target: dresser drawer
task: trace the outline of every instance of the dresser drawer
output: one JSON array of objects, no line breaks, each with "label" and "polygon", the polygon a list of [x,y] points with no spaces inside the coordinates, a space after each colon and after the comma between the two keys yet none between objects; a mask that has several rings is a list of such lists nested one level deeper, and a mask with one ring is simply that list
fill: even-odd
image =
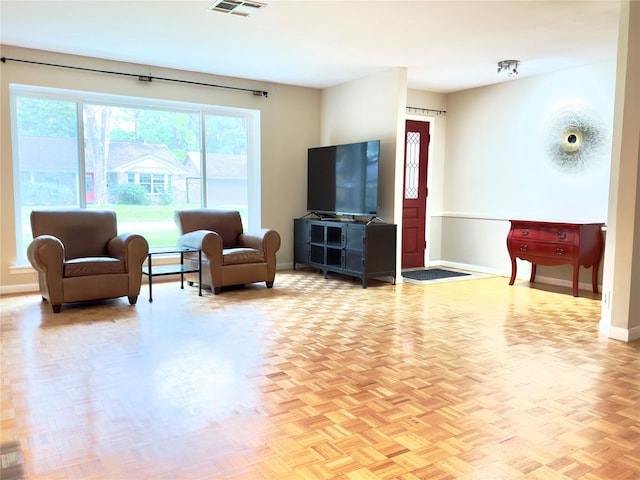
[{"label": "dresser drawer", "polygon": [[559,227],[535,227],[531,228],[527,226],[516,226],[512,229],[511,234],[512,238],[536,240],[547,242],[559,242],[576,243],[577,239],[577,232],[575,229]]},{"label": "dresser drawer", "polygon": [[515,238],[510,239],[510,249],[515,256],[549,258],[561,258],[570,261],[574,259],[576,254],[576,249],[573,244],[553,243],[545,243],[526,240]]}]

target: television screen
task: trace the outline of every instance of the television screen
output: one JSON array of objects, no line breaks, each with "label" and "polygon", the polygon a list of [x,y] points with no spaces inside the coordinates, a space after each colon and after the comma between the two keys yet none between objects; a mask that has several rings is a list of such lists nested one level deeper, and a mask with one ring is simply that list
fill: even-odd
[{"label": "television screen", "polygon": [[380,146],[379,140],[314,148],[308,149],[308,181],[307,210],[314,213],[354,215],[375,215],[377,211],[378,183],[378,170]]}]

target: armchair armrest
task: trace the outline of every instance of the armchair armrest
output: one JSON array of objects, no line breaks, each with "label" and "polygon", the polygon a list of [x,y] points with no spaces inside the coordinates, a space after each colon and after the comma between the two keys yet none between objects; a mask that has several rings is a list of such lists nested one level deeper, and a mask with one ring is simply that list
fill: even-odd
[{"label": "armchair armrest", "polygon": [[239,245],[264,251],[267,255],[276,253],[280,247],[281,240],[279,234],[274,230],[266,229],[262,229],[257,231],[240,234],[238,238]]},{"label": "armchair armrest", "polygon": [[64,296],[63,291],[63,283],[65,254],[65,250],[62,241],[53,235],[38,235],[29,245],[27,251],[27,255],[30,262],[33,267],[38,273],[41,293],[43,299],[48,299],[52,306],[54,313],[58,312]]},{"label": "armchair armrest", "polygon": [[144,237],[138,234],[130,233],[123,233],[113,238],[107,243],[107,254],[112,257],[121,259],[125,261],[127,271],[131,270],[129,265],[142,266],[143,263],[148,253],[148,242]]},{"label": "armchair armrest", "polygon": [[222,265],[223,245],[223,241],[221,237],[218,233],[208,230],[197,230],[181,235],[178,239],[177,244],[194,248],[201,249],[203,254],[207,257],[212,264]]},{"label": "armchair armrest", "polygon": [[27,256],[34,269],[41,272],[61,278],[63,274],[64,254],[64,247],[62,243],[57,237],[50,235],[40,235],[33,240],[28,247]]}]

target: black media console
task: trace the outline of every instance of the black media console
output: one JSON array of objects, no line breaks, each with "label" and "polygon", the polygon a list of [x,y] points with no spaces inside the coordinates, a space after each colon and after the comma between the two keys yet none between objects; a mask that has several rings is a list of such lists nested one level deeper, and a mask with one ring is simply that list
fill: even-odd
[{"label": "black media console", "polygon": [[392,277],[394,285],[396,276],[396,225],[371,221],[366,222],[331,220],[308,218],[294,219],[294,270],[297,264],[311,266],[322,270],[325,279],[329,271],[361,278],[363,288],[367,288],[367,279],[375,277]]}]

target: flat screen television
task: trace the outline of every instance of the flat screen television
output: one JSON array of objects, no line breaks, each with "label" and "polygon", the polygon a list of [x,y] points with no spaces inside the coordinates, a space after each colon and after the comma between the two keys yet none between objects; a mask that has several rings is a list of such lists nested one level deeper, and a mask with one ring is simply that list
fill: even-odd
[{"label": "flat screen television", "polygon": [[308,170],[307,211],[318,214],[365,216],[376,216],[378,206],[378,169],[380,153],[380,140],[373,140],[364,142],[312,148],[308,148]]}]

